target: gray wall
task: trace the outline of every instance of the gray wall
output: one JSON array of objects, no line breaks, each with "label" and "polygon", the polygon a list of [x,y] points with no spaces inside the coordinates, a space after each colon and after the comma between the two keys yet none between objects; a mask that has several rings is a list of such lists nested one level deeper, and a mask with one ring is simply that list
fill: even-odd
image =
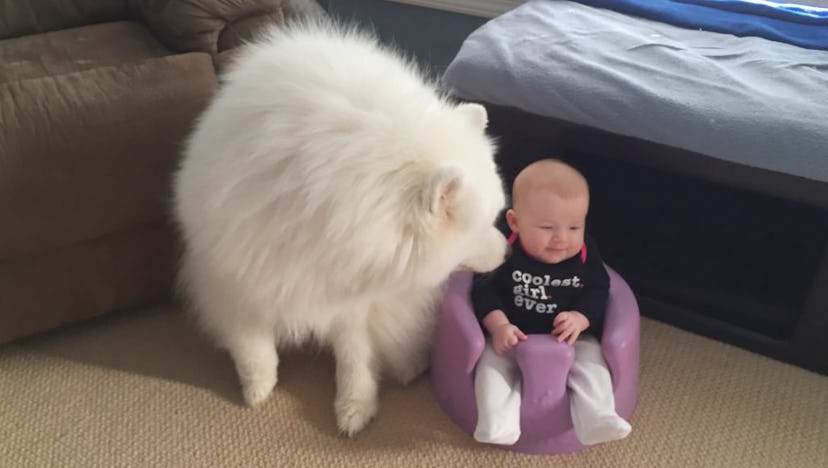
[{"label": "gray wall", "polygon": [[379,0],[319,0],[324,8],[335,17],[349,21],[354,20],[375,29],[383,40],[390,42],[411,53],[432,73],[439,75],[452,60],[464,39],[475,29],[484,23],[487,19],[438,10]]}]

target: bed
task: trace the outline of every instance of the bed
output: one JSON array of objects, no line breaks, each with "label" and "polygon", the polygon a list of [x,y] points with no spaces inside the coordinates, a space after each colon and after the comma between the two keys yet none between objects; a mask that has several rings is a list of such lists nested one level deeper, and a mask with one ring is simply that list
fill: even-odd
[{"label": "bed", "polygon": [[501,144],[498,161],[508,182],[528,161],[552,154],[568,159],[587,173],[593,187],[593,206],[589,222],[609,260],[628,280],[643,302],[642,313],[696,332],[828,374],[828,294],[828,22],[828,8],[760,0],[588,0],[580,1],[532,0],[482,26],[468,37],[443,76],[443,86],[460,99],[486,103],[490,111],[491,127]]}]

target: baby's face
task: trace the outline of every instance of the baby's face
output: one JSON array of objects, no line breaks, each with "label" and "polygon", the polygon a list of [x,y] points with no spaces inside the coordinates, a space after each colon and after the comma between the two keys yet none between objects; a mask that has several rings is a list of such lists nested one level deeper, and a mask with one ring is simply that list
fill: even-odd
[{"label": "baby's face", "polygon": [[512,230],[518,233],[523,250],[534,259],[545,263],[556,264],[579,254],[584,242],[585,224],[589,201],[586,195],[565,199],[550,191],[537,191],[521,198],[520,203],[506,214]]}]

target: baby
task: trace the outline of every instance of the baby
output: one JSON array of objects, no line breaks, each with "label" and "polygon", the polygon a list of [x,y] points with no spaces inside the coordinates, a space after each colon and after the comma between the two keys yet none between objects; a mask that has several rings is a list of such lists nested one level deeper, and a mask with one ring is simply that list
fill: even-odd
[{"label": "baby", "polygon": [[575,347],[575,358],[568,378],[573,424],[577,438],[582,444],[589,445],[625,438],[631,430],[631,425],[616,413],[610,375],[599,343],[609,291],[609,277],[593,240],[585,234],[585,224],[589,203],[589,190],[585,178],[575,169],[559,160],[545,159],[531,164],[521,171],[513,183],[512,208],[507,211],[506,218],[512,233],[513,254],[504,264],[492,273],[476,276],[472,291],[474,309],[488,336],[485,348],[476,368],[475,385],[478,420],[474,438],[481,442],[510,445],[520,438],[520,412],[521,378],[513,356],[513,349],[530,334],[552,334],[559,341]]}]

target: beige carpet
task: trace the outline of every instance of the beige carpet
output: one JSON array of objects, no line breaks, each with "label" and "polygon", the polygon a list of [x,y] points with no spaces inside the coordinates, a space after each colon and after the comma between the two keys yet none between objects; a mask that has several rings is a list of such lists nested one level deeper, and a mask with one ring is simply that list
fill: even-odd
[{"label": "beige carpet", "polygon": [[213,350],[194,334],[181,313],[171,306],[117,315],[0,348],[0,465],[14,467],[69,466],[338,466],[519,467],[828,467],[828,378],[646,319],[642,323],[641,398],[632,422],[634,430],[628,439],[564,456],[529,456],[478,445],[443,414],[432,397],[426,376],[407,387],[387,384],[383,387],[379,416],[353,440],[337,435],[332,409],[333,367],[327,352],[302,352],[283,355],[279,386],[270,400],[257,410],[242,407],[230,358]]}]

